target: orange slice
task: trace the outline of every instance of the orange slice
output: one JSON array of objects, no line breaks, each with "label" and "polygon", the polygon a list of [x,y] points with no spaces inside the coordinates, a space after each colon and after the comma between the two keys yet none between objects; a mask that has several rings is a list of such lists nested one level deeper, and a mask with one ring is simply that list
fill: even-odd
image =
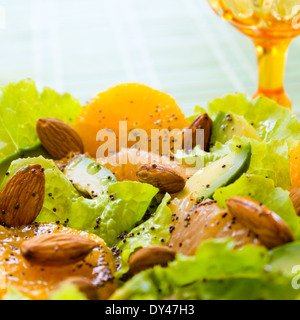
[{"label": "orange slice", "polygon": [[[170,130],[177,129],[181,130],[191,124],[186,118],[172,97],[164,93],[141,84],[131,83],[126,84],[121,84],[95,96],[82,110],[81,114],[75,123],[74,127],[82,138],[86,152],[95,158],[98,147],[104,142],[97,142],[96,137],[99,130],[104,129],[109,129],[114,131],[116,135],[117,151],[119,151],[119,121],[127,121],[127,133],[134,129],[144,129],[147,133],[149,138],[151,138],[151,129],[166,129]],[[130,147],[136,143],[131,141],[127,146]]]},{"label": "orange slice", "polygon": [[[114,156],[107,157],[98,159],[99,163],[104,166],[108,169],[114,174],[118,181],[138,181],[136,174],[137,169],[143,164],[154,163],[152,162],[163,163],[168,164],[179,172],[185,177],[185,171],[182,165],[174,161],[170,161],[169,158],[152,153],[132,148],[130,149],[123,149]],[[122,160],[121,162],[120,159],[127,159],[126,163],[122,164]]]},{"label": "orange slice", "polygon": [[[115,261],[112,253],[106,246],[103,240],[95,235],[62,226],[54,224],[42,224],[38,225],[29,225],[16,228],[9,228],[0,226],[0,241],[1,245],[0,256],[0,269],[5,275],[5,285],[14,287],[30,299],[39,300],[47,299],[50,292],[62,281],[70,277],[81,276],[85,277],[98,287],[98,292],[102,299],[107,299],[112,293],[115,288],[113,281],[113,274],[115,271]],[[30,264],[20,253],[19,247],[24,240],[40,234],[51,233],[58,233],[62,232],[80,235],[87,237],[99,243],[100,246],[96,248],[83,260],[75,264],[57,267],[44,267]],[[7,289],[0,287],[0,299],[5,293]]]}]

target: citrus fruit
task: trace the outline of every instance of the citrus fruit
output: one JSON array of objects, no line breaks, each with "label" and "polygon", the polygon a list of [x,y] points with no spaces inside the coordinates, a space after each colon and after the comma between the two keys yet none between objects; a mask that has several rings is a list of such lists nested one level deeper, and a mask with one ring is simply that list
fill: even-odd
[{"label": "citrus fruit", "polygon": [[118,181],[138,181],[136,174],[137,169],[143,164],[153,163],[153,162],[169,164],[172,167],[178,171],[185,177],[185,170],[180,164],[173,161],[166,157],[157,155],[157,154],[131,148],[132,149],[123,149],[114,156],[106,157],[98,159],[99,164],[103,165],[108,169],[114,174]]},{"label": "citrus fruit", "polygon": [[[113,275],[115,271],[115,261],[112,253],[106,246],[102,239],[94,235],[59,225],[48,223],[46,224],[37,224],[11,228],[0,226],[0,241],[1,245],[0,256],[0,268],[5,277],[5,287],[12,286],[27,297],[36,300],[43,300],[48,298],[49,294],[60,282],[65,280],[70,277],[75,277],[82,276],[90,280],[98,289],[99,294],[103,299],[107,299],[111,294],[115,287],[112,281]],[[30,264],[20,253],[20,245],[24,240],[41,234],[50,233],[62,233],[60,232],[75,234],[84,236],[99,243],[100,246],[96,248],[83,260],[77,263],[69,265],[51,267],[34,265]],[[0,299],[7,290],[0,287]]]},{"label": "citrus fruit", "polygon": [[[141,84],[133,83],[121,84],[97,95],[83,108],[79,117],[75,122],[74,127],[81,137],[84,144],[85,151],[95,158],[98,147],[104,142],[96,141],[97,134],[101,129],[113,131],[116,135],[116,151],[120,151],[119,144],[120,139],[119,130],[119,121],[126,121],[127,130],[123,131],[127,133],[126,140],[129,132],[134,129],[144,129],[147,133],[149,139],[151,139],[151,129],[166,129],[170,131],[177,129],[181,130],[191,124],[184,115],[172,97],[167,94]],[[131,141],[126,145],[122,145],[124,148],[133,146],[136,142]]]}]

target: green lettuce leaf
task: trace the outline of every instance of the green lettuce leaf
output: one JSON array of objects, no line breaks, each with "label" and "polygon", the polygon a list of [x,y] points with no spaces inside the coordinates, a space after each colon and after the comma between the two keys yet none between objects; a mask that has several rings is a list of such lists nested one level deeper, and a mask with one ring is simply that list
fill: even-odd
[{"label": "green lettuce leaf", "polygon": [[106,192],[93,199],[89,199],[82,197],[67,178],[57,167],[53,161],[38,157],[39,158],[20,159],[13,161],[9,169],[9,175],[5,177],[0,188],[1,190],[9,178],[21,168],[29,164],[39,164],[44,168],[46,182],[44,203],[41,211],[37,217],[35,222],[48,222],[61,223],[77,229],[98,235],[110,246],[115,246],[118,242],[117,236],[124,232],[128,232],[136,226],[143,218],[154,196],[158,193],[158,189],[150,185],[137,182],[119,182],[109,185]]},{"label": "green lettuce leaf", "polygon": [[120,250],[121,254],[120,265],[121,263],[121,268],[116,275],[116,277],[119,277],[128,271],[128,265],[127,263],[131,254],[137,249],[153,245],[162,245],[166,244],[169,240],[171,235],[169,228],[172,222],[172,213],[168,205],[171,198],[170,195],[166,194],[156,211],[149,219],[135,228],[131,230],[129,236],[126,237],[126,242],[120,241],[117,246]]},{"label": "green lettuce leaf", "polygon": [[250,165],[247,173],[259,175],[270,178],[274,181],[275,185],[286,190],[290,189],[291,185],[290,177],[289,158],[289,142],[283,139],[281,140],[259,141],[254,139],[235,136],[225,144],[222,144],[218,142],[212,147],[210,152],[205,152],[197,145],[190,154],[186,154],[183,150],[178,151],[175,156],[178,161],[184,164],[193,163],[197,156],[198,165],[200,162],[204,168],[213,162],[217,161],[236,149],[236,146],[242,146],[250,143],[252,152]]},{"label": "green lettuce leaf", "polygon": [[16,288],[13,286],[8,286],[7,291],[3,297],[2,296],[2,300],[31,300],[27,297]]},{"label": "green lettuce leaf", "polygon": [[241,93],[236,93],[232,94],[226,95],[220,98],[215,99],[208,104],[207,110],[210,115],[214,118],[220,111],[231,113],[231,112],[242,116],[244,115],[251,109],[252,103],[248,100],[246,95]]},{"label": "green lettuce leaf", "polygon": [[227,143],[230,150],[234,150],[237,145],[244,145],[250,143],[252,152],[251,160],[249,168],[247,173],[252,174],[261,175],[270,178],[274,181],[275,185],[280,187],[286,190],[290,189],[291,185],[290,177],[289,158],[289,148],[288,143],[284,139],[280,140],[271,140],[267,142],[265,141],[261,142],[254,139],[243,137],[235,137]]},{"label": "green lettuce leaf", "polygon": [[237,250],[234,249],[234,242],[228,239],[215,239],[203,242],[197,250],[196,256],[189,257],[178,255],[175,261],[169,264],[168,268],[163,268],[158,266],[140,273],[135,276],[113,294],[111,300],[126,300],[143,299],[147,300],[166,299],[181,299],[185,300],[194,299],[208,300],[223,299],[251,300],[262,299],[298,299],[299,293],[291,287],[291,277],[281,273],[271,267],[271,256],[266,248],[249,245]]},{"label": "green lettuce leaf", "polygon": [[18,157],[25,151],[37,147],[39,143],[35,128],[37,119],[43,117],[50,117],[57,118],[68,123],[72,123],[76,118],[80,112],[81,106],[78,100],[67,94],[60,95],[50,88],[44,88],[43,92],[39,93],[33,80],[28,79],[15,83],[9,83],[8,85],[0,87],[1,92],[0,97],[0,168],[7,158],[14,158]]},{"label": "green lettuce leaf", "polygon": [[1,190],[9,179],[21,168],[29,164],[40,164],[44,169],[46,183],[45,188],[44,203],[41,211],[36,220],[36,222],[55,222],[64,223],[68,218],[74,199],[76,199],[80,196],[79,194],[72,184],[58,168],[52,160],[48,160],[40,156],[36,158],[14,160],[8,170],[9,175],[4,178],[0,187]]},{"label": "green lettuce leaf", "polygon": [[189,300],[193,299],[204,300],[277,300],[298,300],[299,296],[296,290],[291,289],[291,278],[279,274],[268,274],[266,275],[262,275],[261,278],[232,278],[221,280],[211,280],[199,282],[199,281],[185,287],[184,289],[180,288],[176,288],[172,296],[180,300]]},{"label": "green lettuce leaf", "polygon": [[63,283],[60,288],[54,291],[50,292],[49,296],[49,300],[74,300],[88,300],[85,294],[80,291],[74,284],[70,283]]},{"label": "green lettuce leaf", "polygon": [[300,218],[297,216],[292,203],[289,197],[289,192],[274,186],[274,181],[259,175],[251,175],[245,174],[232,184],[226,187],[218,189],[214,194],[214,198],[222,207],[226,207],[225,200],[235,196],[243,196],[254,200],[263,204],[281,217],[290,227],[296,239],[300,239]]},{"label": "green lettuce leaf", "polygon": [[271,259],[270,263],[269,263],[273,270],[285,275],[293,277],[294,275],[299,273],[300,269],[300,243],[298,240],[297,242],[289,243],[279,247],[274,248],[270,252]]},{"label": "green lettuce leaf", "polygon": [[[277,272],[272,273],[268,265],[270,258],[268,251],[262,247],[257,247],[249,245],[239,250],[234,250],[234,242],[227,239],[216,239],[214,240],[208,240],[202,243],[194,257],[189,257],[178,255],[175,261],[169,264],[168,268],[157,267],[145,271],[135,276],[113,294],[112,299],[122,300],[131,299],[159,299],[168,298],[191,299],[270,299],[279,297],[282,298],[294,298],[298,294],[291,288],[290,279],[283,276],[280,279]],[[279,288],[284,290],[274,292],[274,288]]]},{"label": "green lettuce leaf", "polygon": [[226,112],[231,112],[243,116],[248,122],[254,126],[262,140],[269,141],[272,139],[277,140],[288,139],[292,142],[294,140],[300,140],[300,125],[295,114],[293,114],[290,110],[279,105],[274,101],[264,97],[262,98],[258,98],[252,102],[248,101],[246,95],[239,93],[235,93],[216,99],[209,103],[207,110],[212,117],[215,117],[217,113],[221,111]]},{"label": "green lettuce leaf", "polygon": [[86,199],[82,197],[74,202],[68,217],[69,220],[68,225],[74,228],[99,235],[110,247],[114,246],[119,242],[118,237],[124,232],[128,232],[134,228],[143,218],[153,198],[157,194],[158,189],[150,185],[136,182],[127,181],[125,182],[118,182],[109,186],[107,193],[94,199]]},{"label": "green lettuce leaf", "polygon": [[269,142],[272,139],[289,139],[300,140],[300,124],[295,114],[294,114],[287,108],[281,106],[272,100],[265,98],[256,99],[253,103],[251,107],[245,115],[246,120],[250,123],[253,123],[255,128],[258,132],[261,138]]},{"label": "green lettuce leaf", "polygon": [[196,107],[195,105],[194,111],[192,115],[188,117],[188,119],[191,123],[200,115],[206,112],[206,109],[202,107],[197,105]]},{"label": "green lettuce leaf", "polygon": [[213,148],[208,152],[202,150],[200,146],[196,146],[190,153],[185,153],[185,151],[183,150],[178,150],[174,156],[178,162],[191,167],[195,166],[195,158],[197,158],[197,168],[205,167],[214,162],[224,157],[230,153],[231,152],[230,148],[226,145],[217,142]]}]

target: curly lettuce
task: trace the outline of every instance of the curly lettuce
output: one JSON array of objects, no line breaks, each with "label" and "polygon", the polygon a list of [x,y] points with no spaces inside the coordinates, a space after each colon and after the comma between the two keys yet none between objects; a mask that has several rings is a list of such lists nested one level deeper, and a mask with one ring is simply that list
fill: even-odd
[{"label": "curly lettuce", "polygon": [[128,232],[137,225],[141,221],[145,214],[154,197],[158,193],[158,189],[151,185],[128,181],[126,182],[119,182],[108,185],[107,190],[97,198],[91,199],[85,198],[81,196],[64,174],[58,169],[53,161],[39,157],[37,158],[20,159],[13,161],[9,169],[9,175],[5,177],[0,188],[1,190],[9,178],[22,167],[31,164],[40,164],[45,170],[45,177],[46,183],[43,207],[36,219],[36,222],[49,222],[60,223],[84,231],[98,235],[110,246],[116,245],[119,241],[117,237],[124,232]]},{"label": "curly lettuce", "polygon": [[157,194],[158,189],[150,185],[136,182],[127,181],[125,182],[118,182],[109,186],[106,193],[94,199],[88,199],[81,197],[74,202],[68,217],[68,224],[70,227],[99,235],[106,243],[110,247],[115,246],[119,241],[118,236],[125,232],[127,233],[135,227],[143,218],[153,198]]},{"label": "curly lettuce", "polygon": [[68,94],[61,95],[49,88],[44,88],[43,92],[39,93],[33,80],[27,79],[16,83],[9,83],[8,85],[0,87],[0,170],[2,166],[9,166],[10,161],[19,157],[24,153],[36,148],[40,145],[35,129],[37,118],[50,117],[57,118],[68,123],[73,123],[80,111],[81,107],[79,101]]},{"label": "curly lettuce", "polygon": [[227,112],[231,112],[244,117],[246,121],[255,128],[262,140],[269,141],[272,139],[278,140],[283,139],[289,139],[292,144],[292,140],[300,140],[300,124],[295,114],[294,114],[288,109],[278,104],[274,101],[264,97],[255,99],[256,100],[250,102],[244,94],[240,93],[235,93],[216,99],[209,103],[207,110],[210,115],[214,118],[219,111]]},{"label": "curly lettuce", "polygon": [[292,203],[289,197],[289,192],[274,186],[274,180],[262,176],[245,174],[233,183],[233,184],[215,191],[214,198],[222,207],[226,207],[226,200],[235,196],[241,196],[249,198],[263,204],[271,210],[279,215],[290,227],[296,239],[300,239],[300,218],[297,216]]},{"label": "curly lettuce", "polygon": [[13,301],[22,300],[32,300],[27,297],[15,287],[10,285],[9,285],[6,292],[2,298],[2,300],[15,300]]},{"label": "curly lettuce", "polygon": [[171,198],[167,193],[158,207],[155,213],[153,213],[149,219],[135,228],[131,230],[129,235],[125,241],[120,241],[116,247],[120,249],[121,255],[120,263],[121,265],[121,270],[119,270],[117,277],[118,277],[127,272],[129,268],[127,263],[131,254],[137,249],[142,248],[153,245],[166,245],[170,238],[171,234],[169,228],[172,222],[172,214],[171,210],[168,206],[169,202]]},{"label": "curly lettuce", "polygon": [[290,175],[289,160],[289,148],[288,143],[285,139],[279,140],[273,140],[261,142],[254,139],[243,137],[239,137],[235,136],[232,140],[230,140],[227,144],[230,150],[234,150],[237,145],[244,145],[250,143],[251,145],[252,154],[249,168],[247,173],[252,174],[260,175],[269,178],[273,180],[275,185],[282,188],[286,190],[290,189],[291,185]]},{"label": "curly lettuce", "polygon": [[[280,251],[269,252],[263,247],[248,245],[238,250],[234,249],[234,242],[229,239],[215,239],[203,242],[198,249],[195,256],[189,257],[178,254],[175,261],[170,263],[167,268],[157,266],[142,272],[136,275],[112,295],[111,300],[146,300],[173,299],[188,300],[192,299],[211,300],[256,300],[299,299],[299,291],[292,288],[292,280],[295,275],[291,270],[293,263],[300,265],[299,242],[275,249]],[[288,253],[292,250],[294,254],[292,262]],[[283,268],[290,272],[282,272]]]},{"label": "curly lettuce", "polygon": [[170,263],[166,269],[159,266],[153,268],[145,271],[135,276],[113,294],[111,300],[156,299],[201,299],[205,300],[214,299],[287,299],[296,298],[299,293],[291,288],[290,277],[282,275],[270,267],[270,255],[265,248],[248,245],[238,250],[234,250],[234,242],[228,239],[216,239],[203,242],[198,249],[196,255],[192,257],[177,255],[176,260]]}]

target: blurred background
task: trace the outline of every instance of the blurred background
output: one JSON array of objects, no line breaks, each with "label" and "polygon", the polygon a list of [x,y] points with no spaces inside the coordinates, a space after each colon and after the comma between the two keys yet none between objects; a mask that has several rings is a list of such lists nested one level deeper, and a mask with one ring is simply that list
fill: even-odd
[{"label": "blurred background", "polygon": [[[248,39],[214,14],[205,0],[0,0],[0,41],[1,45],[0,58],[0,85],[29,77],[35,80],[40,88],[49,86],[61,92],[69,92],[76,97],[84,104],[95,94],[121,82],[140,82],[173,95],[179,104],[187,114],[191,113],[195,105],[205,105],[209,101],[223,94],[238,91],[247,93],[250,97],[255,91],[257,83],[256,59],[253,45]],[[286,76],[286,89],[293,102],[296,112],[300,115],[300,38],[294,41],[290,48]]]}]

